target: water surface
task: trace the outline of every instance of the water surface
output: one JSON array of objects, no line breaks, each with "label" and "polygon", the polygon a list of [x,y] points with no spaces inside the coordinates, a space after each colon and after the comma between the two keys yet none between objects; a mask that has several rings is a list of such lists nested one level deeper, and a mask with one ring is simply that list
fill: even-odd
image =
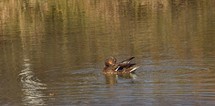
[{"label": "water surface", "polygon": [[[125,0],[121,1],[98,0],[84,1],[71,0],[51,1],[41,1],[9,0],[0,2],[0,86],[0,105],[10,106],[25,105],[52,105],[56,106],[61,105],[111,105],[115,106],[122,105],[167,106],[176,106],[180,105],[187,106],[211,106],[215,105],[215,42],[215,2],[212,0],[205,1],[201,0],[187,0],[177,1],[173,0],[153,1],[142,0],[136,1]],[[104,60],[110,56],[115,56],[119,61],[132,56],[136,57],[134,61],[140,65],[135,75],[125,76],[106,76],[101,73],[104,65]]]}]

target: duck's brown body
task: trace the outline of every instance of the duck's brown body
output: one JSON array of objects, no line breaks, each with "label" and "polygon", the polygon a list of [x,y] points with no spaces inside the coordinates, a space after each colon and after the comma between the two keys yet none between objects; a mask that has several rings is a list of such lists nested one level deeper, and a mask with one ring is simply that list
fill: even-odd
[{"label": "duck's brown body", "polygon": [[106,58],[105,64],[105,68],[104,66],[103,73],[106,74],[121,74],[134,73],[134,71],[139,67],[138,65],[137,67],[135,63],[130,63],[131,61],[134,57],[132,57],[118,63],[117,62],[116,58],[112,57],[111,57],[107,59]]}]

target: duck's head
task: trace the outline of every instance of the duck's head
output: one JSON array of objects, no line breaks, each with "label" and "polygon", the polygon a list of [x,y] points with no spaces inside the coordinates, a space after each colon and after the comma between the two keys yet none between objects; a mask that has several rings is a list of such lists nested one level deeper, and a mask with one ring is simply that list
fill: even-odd
[{"label": "duck's head", "polygon": [[106,59],[105,64],[106,67],[112,66],[116,64],[117,59],[114,57],[108,57],[110,58]]}]

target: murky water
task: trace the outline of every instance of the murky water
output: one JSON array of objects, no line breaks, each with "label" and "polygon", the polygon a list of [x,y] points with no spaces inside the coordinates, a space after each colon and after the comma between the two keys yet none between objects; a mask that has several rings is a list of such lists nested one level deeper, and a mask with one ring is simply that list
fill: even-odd
[{"label": "murky water", "polygon": [[[215,6],[215,0],[170,0],[156,1],[140,0],[136,1],[128,0],[117,1],[103,0],[92,0],[84,1],[76,0],[44,1],[9,0],[5,1],[0,1],[0,92],[0,105],[8,106],[27,105],[31,106],[40,105],[85,105],[89,106],[104,105],[128,105],[161,106],[211,106],[215,105]],[[110,56],[115,56],[118,60],[122,60],[131,56],[137,57],[133,60],[141,66],[135,74],[124,76],[106,76],[101,73],[104,65],[104,60]]]}]

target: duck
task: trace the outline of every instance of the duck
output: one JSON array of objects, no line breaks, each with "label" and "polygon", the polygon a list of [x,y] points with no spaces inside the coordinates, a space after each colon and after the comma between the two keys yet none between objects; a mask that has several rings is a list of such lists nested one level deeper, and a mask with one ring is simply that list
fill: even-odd
[{"label": "duck", "polygon": [[108,58],[105,60],[105,65],[103,71],[104,74],[114,74],[119,75],[126,74],[135,73],[136,69],[140,68],[139,67],[139,65],[138,67],[135,63],[131,63],[131,59],[132,60],[136,57],[131,57],[122,61],[117,63],[117,59],[114,57],[112,56]]}]

